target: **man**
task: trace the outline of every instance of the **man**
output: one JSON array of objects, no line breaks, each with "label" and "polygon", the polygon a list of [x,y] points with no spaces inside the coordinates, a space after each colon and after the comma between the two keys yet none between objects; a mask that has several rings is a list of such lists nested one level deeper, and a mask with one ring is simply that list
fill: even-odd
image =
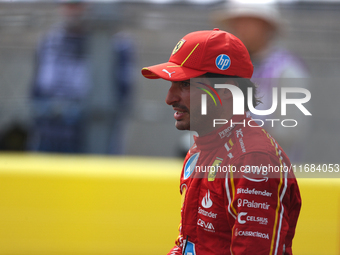
[{"label": "man", "polygon": [[[104,107],[95,105],[91,102],[92,92],[99,92],[98,86],[94,86],[93,77],[96,73],[94,60],[98,54],[94,45],[95,38],[87,20],[88,3],[83,0],[60,0],[60,9],[63,20],[54,26],[42,39],[37,50],[35,73],[32,86],[32,95],[34,124],[30,140],[30,149],[38,151],[70,153],[82,153],[87,152],[96,153],[123,154],[125,145],[125,131],[127,124],[127,116],[132,104],[133,80],[131,73],[134,62],[134,42],[123,32],[115,34],[110,43],[110,49],[106,49],[111,56],[107,64],[111,70],[110,77],[101,79],[102,84],[107,78],[116,94],[117,103],[121,108],[112,115],[112,109],[105,111]],[[90,126],[99,123],[96,127],[100,126],[103,119],[110,123],[110,130],[104,139],[110,142],[96,147],[86,141],[91,139]]]},{"label": "man", "polygon": [[32,84],[32,99],[34,124],[30,140],[30,149],[38,151],[52,152],[75,153],[83,152],[85,104],[91,87],[88,63],[88,32],[84,20],[87,4],[79,0],[64,0],[60,2],[60,9],[63,20],[54,25],[42,39],[39,43],[36,54],[35,73]]},{"label": "man", "polygon": [[[272,136],[250,119],[250,113],[234,114],[233,95],[240,88],[245,94],[248,88],[257,89],[250,80],[253,72],[253,67],[247,50],[240,40],[227,32],[216,29],[210,31],[197,31],[184,36],[175,47],[168,62],[142,69],[142,74],[147,78],[153,79],[162,78],[172,82],[165,102],[175,109],[176,128],[180,130],[195,130],[199,136],[195,138],[195,142],[187,154],[181,174],[180,191],[182,195],[182,203],[180,233],[175,246],[168,254],[204,255],[215,254],[292,254],[291,246],[300,209],[301,201],[298,186],[294,175],[289,171],[281,171],[290,165],[290,160]],[[253,96],[253,108],[258,102],[257,98]],[[221,122],[226,125],[213,125]],[[282,169],[275,172],[269,169]],[[205,94],[212,94],[209,98]]]}]

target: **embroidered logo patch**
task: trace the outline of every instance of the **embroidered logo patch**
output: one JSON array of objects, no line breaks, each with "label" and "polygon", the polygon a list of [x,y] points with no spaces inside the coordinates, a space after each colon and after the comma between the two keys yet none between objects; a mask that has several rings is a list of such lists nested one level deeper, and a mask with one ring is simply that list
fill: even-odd
[{"label": "embroidered logo patch", "polygon": [[218,69],[223,70],[225,70],[229,68],[231,63],[230,57],[229,56],[224,54],[220,54],[216,59],[215,63]]},{"label": "embroidered logo patch", "polygon": [[199,157],[199,153],[196,153],[192,155],[188,160],[185,165],[184,170],[184,179],[185,179],[189,178],[192,173],[193,173],[197,162]]},{"label": "embroidered logo patch", "polygon": [[176,45],[172,52],[172,56],[173,55],[178,52],[178,51],[183,45],[186,41],[187,40],[181,39]]}]

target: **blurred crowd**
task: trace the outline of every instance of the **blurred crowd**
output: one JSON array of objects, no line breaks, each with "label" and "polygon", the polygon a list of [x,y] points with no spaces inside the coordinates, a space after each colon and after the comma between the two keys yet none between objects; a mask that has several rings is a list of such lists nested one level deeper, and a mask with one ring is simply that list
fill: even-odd
[{"label": "blurred crowd", "polygon": [[[125,154],[125,140],[126,121],[133,104],[132,96],[134,84],[133,73],[135,62],[135,43],[131,36],[118,28],[114,29],[109,24],[105,27],[98,27],[87,19],[88,4],[84,1],[78,0],[62,0],[59,9],[62,20],[51,28],[40,40],[36,50],[34,73],[30,89],[30,106],[33,119],[29,128],[25,130],[18,125],[10,127],[2,136],[1,147],[5,150],[26,150],[46,152],[71,153]],[[106,101],[102,99],[96,100],[96,96],[104,93],[110,93]],[[96,61],[101,62],[108,71],[102,72]],[[98,143],[98,137],[104,137],[102,143]],[[95,128],[91,124],[95,118]],[[93,145],[93,140],[97,140],[96,145]],[[101,79],[97,76],[107,76]],[[104,58],[99,54],[105,54]],[[96,34],[93,29],[97,29]]]}]

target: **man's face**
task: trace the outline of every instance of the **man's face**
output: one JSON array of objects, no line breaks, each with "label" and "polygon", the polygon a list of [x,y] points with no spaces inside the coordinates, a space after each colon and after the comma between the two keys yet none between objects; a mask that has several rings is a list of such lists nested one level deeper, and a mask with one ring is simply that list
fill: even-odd
[{"label": "man's face", "polygon": [[86,5],[83,3],[66,3],[62,5],[62,14],[67,18],[76,18],[80,17],[84,14],[86,9]]},{"label": "man's face", "polygon": [[184,81],[172,82],[169,90],[165,100],[167,104],[172,106],[175,111],[174,117],[176,121],[175,125],[177,129],[182,130],[189,130],[190,128],[190,80],[188,80]]},{"label": "man's face", "polygon": [[78,30],[82,28],[84,20],[83,20],[86,10],[86,4],[84,3],[66,3],[61,6],[62,7],[61,11],[66,25],[69,30]]}]

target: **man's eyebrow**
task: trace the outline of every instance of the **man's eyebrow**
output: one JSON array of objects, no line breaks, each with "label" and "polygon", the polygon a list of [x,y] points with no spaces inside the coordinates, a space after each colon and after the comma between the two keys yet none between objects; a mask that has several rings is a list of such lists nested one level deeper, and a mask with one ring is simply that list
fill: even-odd
[{"label": "man's eyebrow", "polygon": [[178,83],[190,83],[190,80],[186,80],[182,81],[175,81],[173,82],[177,84]]}]

